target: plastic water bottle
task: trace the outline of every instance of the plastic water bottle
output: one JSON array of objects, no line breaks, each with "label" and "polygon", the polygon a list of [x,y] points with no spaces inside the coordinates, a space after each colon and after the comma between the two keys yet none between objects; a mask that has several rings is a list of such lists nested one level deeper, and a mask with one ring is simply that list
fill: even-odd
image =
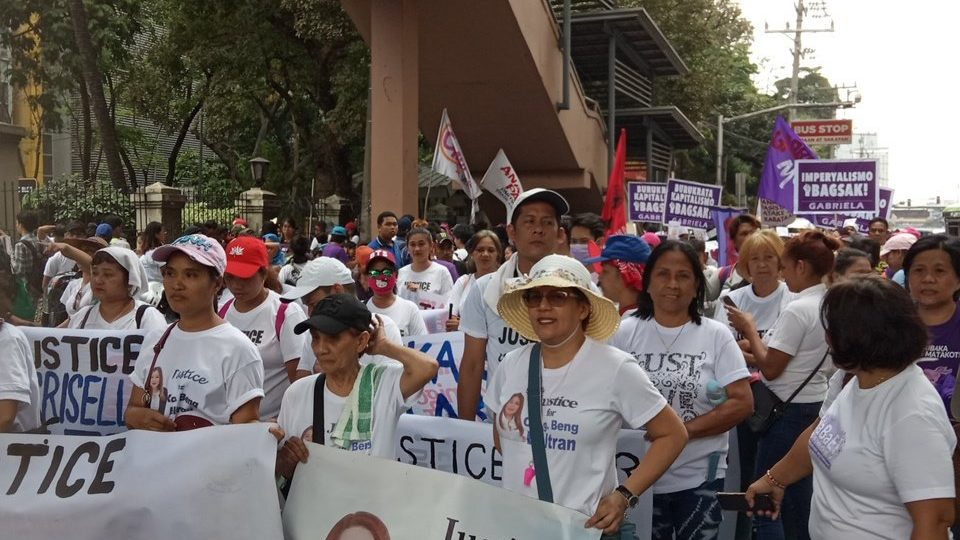
[{"label": "plastic water bottle", "polygon": [[706,386],[706,396],[712,405],[719,406],[727,400],[727,394],[726,389],[715,380],[709,380]]}]

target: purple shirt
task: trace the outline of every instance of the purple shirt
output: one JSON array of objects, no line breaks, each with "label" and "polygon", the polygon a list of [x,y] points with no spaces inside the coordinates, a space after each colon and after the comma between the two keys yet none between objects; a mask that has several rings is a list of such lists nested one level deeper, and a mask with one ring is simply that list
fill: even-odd
[{"label": "purple shirt", "polygon": [[440,259],[434,259],[434,261],[443,266],[447,269],[451,276],[454,283],[459,279],[459,275],[454,264],[448,261]]},{"label": "purple shirt", "polygon": [[944,402],[949,415],[951,410],[951,403],[957,378],[958,366],[960,362],[960,308],[958,308],[950,320],[940,325],[928,326],[932,338],[923,359],[917,362],[919,366],[934,385]]},{"label": "purple shirt", "polygon": [[346,264],[350,260],[349,256],[344,248],[335,242],[330,242],[323,247],[321,255],[324,256],[335,258]]}]

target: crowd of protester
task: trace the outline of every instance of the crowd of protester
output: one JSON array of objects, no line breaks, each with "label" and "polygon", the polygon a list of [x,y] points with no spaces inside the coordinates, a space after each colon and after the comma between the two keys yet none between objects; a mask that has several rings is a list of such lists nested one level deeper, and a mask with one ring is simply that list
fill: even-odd
[{"label": "crowd of protester", "polygon": [[[751,215],[736,216],[723,231],[734,249],[723,267],[694,231],[645,228],[634,234],[605,235],[605,224],[594,214],[569,215],[569,203],[555,191],[537,188],[522,192],[500,227],[440,224],[383,211],[365,243],[356,223],[316,224],[308,237],[290,217],[254,230],[240,217],[225,228],[214,222],[190,227],[174,240],[163,223],[148,223],[131,249],[121,220],[108,215],[99,223],[40,224],[31,210],[20,213],[10,251],[0,249],[0,431],[40,431],[37,380],[31,348],[19,326],[141,331],[147,334],[131,377],[134,389],[124,417],[130,429],[177,431],[230,423],[269,422],[278,440],[276,471],[281,494],[309,454],[307,441],[394,460],[397,421],[439,371],[436,360],[405,345],[406,338],[429,333],[425,313],[445,311],[442,329],[464,334],[457,398],[460,419],[490,422],[503,462],[503,488],[581,511],[606,539],[634,537],[633,525],[623,519],[644,492],[653,491],[653,539],[710,539],[718,535],[731,436],[737,440],[742,489],[750,505],[768,496],[774,506],[740,514],[737,538],[946,539],[955,520],[955,450],[960,401],[952,401],[960,358],[960,239],[910,230],[892,231],[885,219],[873,219],[865,236],[851,229],[786,231],[766,227]],[[649,448],[622,484],[616,482],[616,440],[620,428],[644,429]],[[173,385],[172,372],[194,374]]]}]

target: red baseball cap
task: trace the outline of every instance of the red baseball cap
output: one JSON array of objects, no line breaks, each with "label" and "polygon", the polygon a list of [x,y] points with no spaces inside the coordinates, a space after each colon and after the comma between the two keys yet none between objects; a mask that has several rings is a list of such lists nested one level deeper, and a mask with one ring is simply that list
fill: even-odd
[{"label": "red baseball cap", "polygon": [[368,258],[366,266],[368,266],[373,263],[374,260],[379,259],[383,259],[389,262],[392,266],[396,267],[396,260],[395,256],[391,250],[378,249],[373,251]]},{"label": "red baseball cap", "polygon": [[261,239],[251,236],[240,236],[231,241],[226,248],[226,264],[225,273],[243,279],[250,278],[262,268],[267,268],[269,264],[266,246]]}]

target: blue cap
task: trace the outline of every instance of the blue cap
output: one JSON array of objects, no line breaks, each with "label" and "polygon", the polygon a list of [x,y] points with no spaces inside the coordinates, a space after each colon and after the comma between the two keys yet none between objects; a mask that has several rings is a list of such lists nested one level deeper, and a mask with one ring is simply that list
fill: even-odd
[{"label": "blue cap", "polygon": [[95,233],[95,237],[96,236],[110,239],[113,235],[113,229],[108,223],[102,223],[97,226]]},{"label": "blue cap", "polygon": [[612,260],[641,264],[646,263],[652,251],[649,245],[644,240],[639,237],[630,235],[616,235],[608,237],[600,256],[584,260],[582,264],[590,264]]},{"label": "blue cap", "polygon": [[334,226],[331,233],[333,235],[344,236],[344,237],[348,236],[348,234],[346,228],[342,226]]},{"label": "blue cap", "polygon": [[262,239],[265,241],[276,242],[280,243],[280,239],[278,235],[272,233],[268,233],[268,234],[263,235]]}]

